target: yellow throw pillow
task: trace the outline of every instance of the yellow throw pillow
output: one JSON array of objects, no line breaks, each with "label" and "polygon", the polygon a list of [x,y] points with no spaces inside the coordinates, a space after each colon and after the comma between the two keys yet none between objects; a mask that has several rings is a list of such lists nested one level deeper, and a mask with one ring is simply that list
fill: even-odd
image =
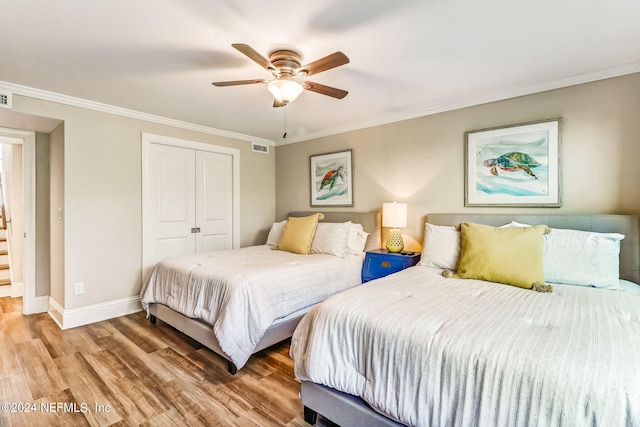
[{"label": "yellow throw pillow", "polygon": [[458,271],[455,277],[462,278],[476,279],[507,284],[529,289],[533,287],[534,282],[544,283],[543,264],[543,252],[545,225],[523,228],[497,228],[485,225],[468,223],[461,223],[461,253]]},{"label": "yellow throw pillow", "polygon": [[285,225],[279,244],[274,249],[282,250],[300,254],[309,254],[311,245],[316,229],[318,221],[325,216],[321,213],[317,213],[312,215],[304,217],[289,217]]}]

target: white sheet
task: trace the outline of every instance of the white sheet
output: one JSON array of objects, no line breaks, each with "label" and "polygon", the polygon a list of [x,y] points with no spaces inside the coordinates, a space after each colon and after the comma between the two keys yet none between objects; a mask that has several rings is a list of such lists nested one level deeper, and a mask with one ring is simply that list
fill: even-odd
[{"label": "white sheet", "polygon": [[298,310],[320,302],[329,296],[360,283],[361,277],[362,256],[350,255],[343,258],[322,254],[302,255],[274,250],[265,245],[226,251],[210,252],[170,258],[158,263],[141,291],[141,300],[144,308],[148,309],[149,303],[161,303],[191,318],[201,319],[211,325],[222,350],[229,356],[238,369],[244,365],[269,326],[276,320]]},{"label": "white sheet", "polygon": [[298,326],[292,339],[291,354],[295,361],[295,373],[298,378],[315,382],[361,397],[375,409],[393,419],[412,426],[640,426],[640,297],[637,293],[566,285],[555,287],[554,293],[540,293],[511,286],[472,280],[444,279],[438,270],[417,266],[334,296],[309,312]]}]

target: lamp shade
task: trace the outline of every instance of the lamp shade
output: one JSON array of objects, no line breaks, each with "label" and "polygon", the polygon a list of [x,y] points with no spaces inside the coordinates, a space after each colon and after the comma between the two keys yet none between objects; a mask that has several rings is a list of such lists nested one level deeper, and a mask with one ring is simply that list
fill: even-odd
[{"label": "lamp shade", "polygon": [[398,228],[402,228],[406,227],[407,223],[407,203],[401,203],[393,202],[391,203],[383,203],[382,214],[382,226],[385,227]]},{"label": "lamp shade", "polygon": [[274,97],[277,100],[286,104],[294,101],[300,94],[304,90],[301,84],[293,80],[281,79],[274,79],[268,83],[268,89]]}]

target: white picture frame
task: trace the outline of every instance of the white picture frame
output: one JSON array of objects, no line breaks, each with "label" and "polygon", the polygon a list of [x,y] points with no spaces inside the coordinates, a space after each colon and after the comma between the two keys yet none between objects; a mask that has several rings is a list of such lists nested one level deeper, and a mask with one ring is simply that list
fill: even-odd
[{"label": "white picture frame", "polygon": [[311,200],[310,205],[313,207],[325,207],[329,206],[342,207],[350,207],[354,206],[353,199],[353,154],[352,150],[341,151],[310,156],[310,184]]},{"label": "white picture frame", "polygon": [[558,207],[562,206],[561,191],[561,118],[544,120],[465,132],[465,206],[534,207]]}]

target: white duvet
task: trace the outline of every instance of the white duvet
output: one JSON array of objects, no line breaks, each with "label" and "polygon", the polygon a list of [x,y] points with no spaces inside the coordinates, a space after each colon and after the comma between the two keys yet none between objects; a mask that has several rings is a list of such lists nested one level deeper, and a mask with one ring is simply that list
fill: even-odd
[{"label": "white duvet", "polygon": [[222,350],[227,354],[238,369],[245,364],[257,344],[273,321],[321,301],[333,294],[359,284],[361,280],[362,255],[348,255],[344,258],[320,254],[300,255],[272,249],[264,245],[226,251],[209,252],[169,258],[157,264],[140,292],[143,308],[148,309],[149,303],[161,303],[191,318],[201,319],[211,325]]},{"label": "white duvet", "polygon": [[417,266],[334,296],[309,312],[298,326],[292,339],[291,354],[295,361],[295,373],[298,378],[315,382],[361,397],[375,409],[388,417],[412,426],[640,426],[640,297],[638,293],[557,284],[553,293],[540,293],[511,286],[473,280],[445,279],[435,269]]}]

